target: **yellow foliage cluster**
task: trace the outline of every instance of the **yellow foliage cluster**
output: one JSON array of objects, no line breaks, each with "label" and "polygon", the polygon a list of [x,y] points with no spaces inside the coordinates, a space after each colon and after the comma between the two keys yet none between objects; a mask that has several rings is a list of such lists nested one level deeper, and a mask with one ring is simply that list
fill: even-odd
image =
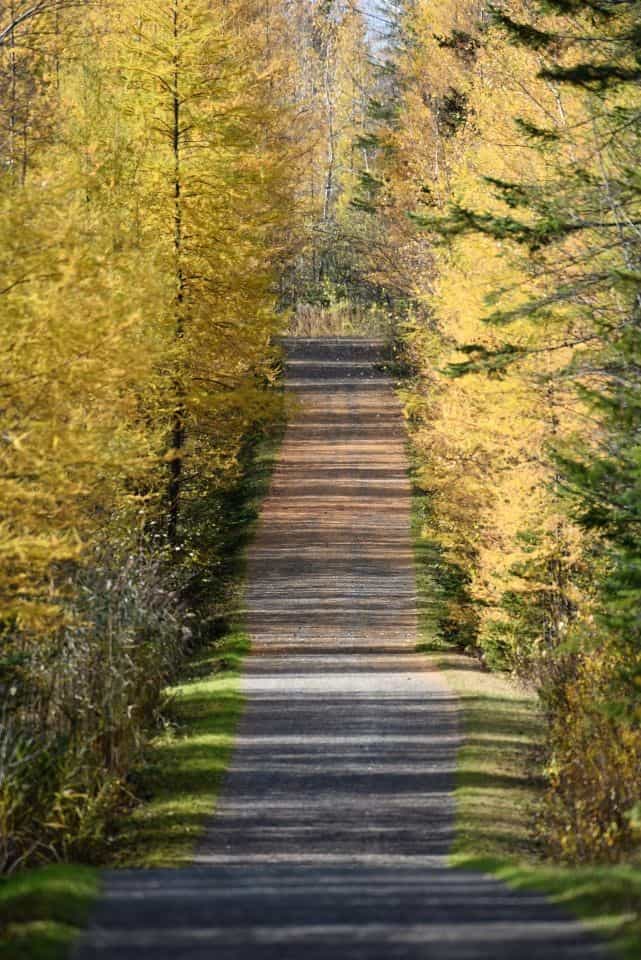
[{"label": "yellow foliage cluster", "polygon": [[[555,469],[547,453],[550,444],[572,436],[579,429],[585,412],[573,392],[549,377],[571,359],[570,341],[581,335],[569,309],[544,324],[523,318],[510,324],[509,341],[523,350],[523,359],[511,365],[509,377],[479,372],[462,377],[447,376],[448,370],[470,359],[469,348],[499,351],[506,338],[503,328],[486,322],[493,310],[514,311],[534,297],[544,296],[551,280],[504,240],[465,232],[446,245],[436,245],[430,233],[406,218],[408,208],[420,217],[445,214],[451,202],[501,216],[510,210],[489,186],[489,179],[513,182],[546,179],[546,160],[516,128],[514,116],[541,126],[552,123],[565,131],[583,115],[579,97],[538,78],[540,54],[509,43],[497,32],[482,33],[483,15],[480,3],[417,3],[410,15],[413,40],[400,65],[405,92],[400,122],[390,134],[395,146],[387,196],[390,220],[405,262],[412,265],[405,289],[416,306],[407,324],[406,339],[420,379],[407,408],[421,460],[420,482],[430,494],[433,508],[429,534],[436,537],[452,563],[465,572],[479,617],[479,645],[490,661],[519,665],[526,648],[560,639],[567,626],[567,608],[579,599],[565,572],[580,565],[582,541],[557,501]],[[504,604],[516,596],[548,606],[547,615],[520,643]],[[550,628],[550,605],[559,607]],[[515,1],[511,12],[518,16],[521,5]],[[577,151],[583,148],[578,137],[572,138]],[[494,649],[499,626],[499,650]]]},{"label": "yellow foliage cluster", "polygon": [[238,482],[248,441],[278,411],[273,336],[280,326],[275,309],[277,278],[302,232],[298,209],[300,159],[292,150],[304,113],[287,4],[245,0],[115,0],[105,4],[29,3],[18,0],[0,10],[0,89],[6,109],[0,122],[0,401],[3,422],[0,458],[0,871],[19,862],[92,851],[123,793],[123,784],[156,715],[164,686],[197,634],[206,636],[222,595],[220,554],[240,521],[227,494]]},{"label": "yellow foliage cluster", "polygon": [[638,841],[641,827],[641,809],[638,792],[638,772],[641,766],[641,731],[603,710],[603,704],[611,695],[611,679],[616,673],[616,665],[600,652],[586,657],[579,675],[566,689],[566,699],[561,710],[556,710],[550,732],[552,752],[548,767],[549,785],[541,828],[547,846],[557,858],[574,862],[588,862],[596,859],[615,862]]},{"label": "yellow foliage cluster", "polygon": [[515,670],[538,687],[548,717],[549,785],[542,821],[544,835],[555,856],[575,861],[620,859],[638,839],[641,742],[638,726],[638,551],[635,543],[638,464],[638,191],[633,159],[638,152],[638,87],[632,37],[638,29],[638,9],[560,12],[561,5],[508,0],[498,5],[418,0],[405,16],[409,41],[398,56],[402,108],[385,133],[390,147],[379,219],[397,251],[396,260],[373,259],[373,273],[407,298],[405,342],[416,377],[404,399],[418,455],[418,479],[426,494],[424,536],[440,547],[448,605],[442,633],[472,642],[489,666]]},{"label": "yellow foliage cluster", "polygon": [[116,2],[83,10],[82,18],[54,3],[9,31],[0,50],[0,67],[10,115],[0,143],[0,296],[3,330],[0,346],[0,392],[4,426],[1,444],[0,611],[5,624],[38,631],[59,616],[66,566],[111,525],[132,539],[150,524],[164,525],[171,463],[180,463],[180,495],[187,503],[194,484],[221,483],[233,467],[249,426],[266,413],[264,388],[272,376],[270,338],[276,327],[273,291],[275,271],[296,228],[292,203],[298,168],[288,149],[296,128],[294,109],[295,82],[284,9],[275,4],[268,11],[251,0],[235,0],[219,8],[204,0]]}]

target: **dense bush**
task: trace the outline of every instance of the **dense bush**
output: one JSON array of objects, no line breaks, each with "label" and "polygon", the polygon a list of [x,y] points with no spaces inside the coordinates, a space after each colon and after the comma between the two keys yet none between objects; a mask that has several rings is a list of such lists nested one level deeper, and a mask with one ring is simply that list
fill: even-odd
[{"label": "dense bush", "polygon": [[191,636],[187,614],[179,599],[178,585],[165,564],[142,550],[118,556],[105,551],[71,577],[72,597],[65,610],[66,623],[47,638],[16,634],[5,637],[2,677],[3,710],[0,725],[0,868],[11,869],[24,860],[35,861],[81,853],[88,857],[100,845],[112,814],[127,793],[127,777],[158,714],[164,686],[182,658]]},{"label": "dense bush", "polygon": [[619,667],[615,658],[601,650],[583,659],[574,681],[566,685],[564,707],[553,712],[549,732],[549,783],[541,820],[543,838],[553,857],[572,862],[618,861],[638,842],[640,821],[639,784],[641,777],[641,731],[623,718],[612,708],[613,686]]}]

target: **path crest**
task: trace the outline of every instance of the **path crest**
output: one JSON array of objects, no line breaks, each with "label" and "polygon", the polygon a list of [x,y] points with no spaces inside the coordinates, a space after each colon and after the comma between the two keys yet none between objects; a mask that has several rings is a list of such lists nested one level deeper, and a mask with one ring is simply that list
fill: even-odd
[{"label": "path crest", "polygon": [[390,381],[381,370],[384,348],[379,340],[325,339],[288,341],[288,385],[300,401],[285,438],[248,564],[247,610],[253,645],[242,680],[246,703],[231,764],[216,811],[191,868],[174,871],[120,871],[107,874],[105,894],[77,957],[129,960],[351,960],[538,960],[587,960],[603,954],[583,928],[536,894],[513,892],[494,879],[448,868],[446,860],[454,829],[453,787],[459,734],[455,699],[439,673],[416,651],[416,595],[410,528],[411,501],[401,412]]}]

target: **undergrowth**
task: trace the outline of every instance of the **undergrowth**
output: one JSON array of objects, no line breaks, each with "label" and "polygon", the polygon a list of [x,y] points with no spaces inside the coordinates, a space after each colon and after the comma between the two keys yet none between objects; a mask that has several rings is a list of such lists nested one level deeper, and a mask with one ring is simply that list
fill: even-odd
[{"label": "undergrowth", "polygon": [[[183,666],[176,681],[166,689],[161,729],[148,745],[142,761],[130,776],[136,801],[118,820],[110,845],[109,860],[119,866],[152,867],[176,867],[187,864],[213,810],[220,785],[230,757],[236,725],[244,706],[239,683],[240,667],[251,643],[243,625],[243,602],[246,550],[253,537],[262,501],[266,494],[285,426],[281,419],[272,430],[247,448],[242,479],[226,499],[226,535],[219,551],[222,588],[213,605],[212,636],[199,645]],[[207,602],[206,590],[201,602]]]},{"label": "undergrowth", "polygon": [[[241,480],[227,496],[225,538],[213,562],[221,587],[213,594],[195,581],[191,589],[191,605],[201,602],[201,634],[190,631],[191,651],[157,701],[153,727],[148,727],[133,764],[124,775],[117,803],[107,808],[83,851],[92,861],[102,864],[143,867],[185,865],[215,806],[217,793],[230,756],[235,728],[242,709],[239,681],[240,664],[250,644],[243,628],[243,584],[246,548],[252,537],[262,499],[267,491],[283,428],[282,420],[245,450]],[[18,870],[13,876],[0,878],[0,960],[63,960],[84,923],[99,890],[99,872],[93,867],[64,864]],[[68,851],[83,849],[76,845]]]}]

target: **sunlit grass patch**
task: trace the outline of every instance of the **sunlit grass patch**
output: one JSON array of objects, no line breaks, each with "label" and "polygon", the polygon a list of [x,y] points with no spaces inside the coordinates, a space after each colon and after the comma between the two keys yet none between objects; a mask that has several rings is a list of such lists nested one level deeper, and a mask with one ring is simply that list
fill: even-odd
[{"label": "sunlit grass patch", "polygon": [[23,872],[13,877],[0,879],[0,959],[5,960],[64,960],[73,941],[84,924],[99,890],[98,871],[87,866],[53,865]]},{"label": "sunlit grass patch", "polygon": [[118,863],[139,867],[179,867],[188,863],[206,823],[212,815],[222,778],[227,768],[233,746],[234,733],[243,705],[239,681],[239,671],[243,656],[249,647],[247,636],[241,629],[232,631],[209,651],[201,651],[191,664],[194,675],[171,688],[172,704],[168,714],[168,727],[151,744],[137,784],[137,792],[148,798],[132,810],[120,827],[115,858]]},{"label": "sunlit grass patch", "polygon": [[473,850],[476,855],[532,857],[537,854],[532,838],[532,822],[543,785],[537,766],[535,751],[542,735],[543,727],[535,696],[505,677],[485,671],[474,659],[455,653],[447,654],[440,652],[436,660],[445,673],[446,679],[459,698],[464,734],[464,743],[459,752],[456,784],[457,798],[457,835],[452,852],[453,861]]},{"label": "sunlit grass patch", "polygon": [[470,850],[467,854],[460,852],[452,857],[453,865],[464,869],[491,874],[507,883],[511,888],[542,892],[553,902],[579,918],[610,942],[614,955],[630,960],[637,960],[641,955],[641,871],[637,866],[623,864],[615,865],[571,867],[541,861],[536,863],[486,856],[474,855]]}]

